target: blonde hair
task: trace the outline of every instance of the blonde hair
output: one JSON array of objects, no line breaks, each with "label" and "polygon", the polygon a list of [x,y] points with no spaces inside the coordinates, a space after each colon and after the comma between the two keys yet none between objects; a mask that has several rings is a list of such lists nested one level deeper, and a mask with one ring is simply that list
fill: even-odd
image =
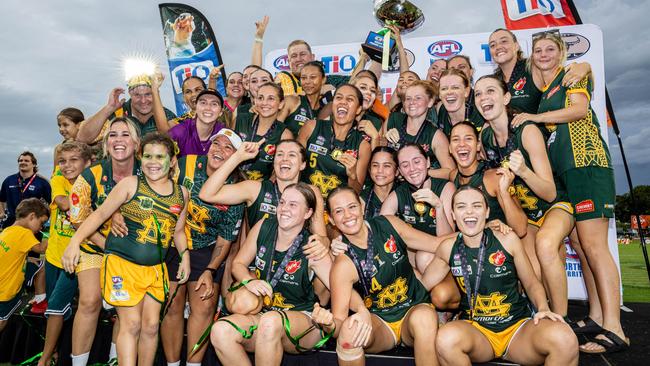
[{"label": "blonde hair", "polygon": [[111,127],[116,123],[125,123],[128,129],[132,140],[136,146],[136,152],[140,144],[140,135],[139,130],[131,119],[126,117],[116,117],[110,121],[107,129],[102,139],[102,148],[104,159],[110,156],[108,149],[108,139],[110,132]]},{"label": "blonde hair", "polygon": [[457,76],[461,78],[463,83],[465,87],[466,88],[470,87],[470,82],[465,73],[459,70],[450,68],[450,69],[443,70],[443,71],[440,76],[439,80],[440,80],[444,77],[449,76]]},{"label": "blonde hair", "polygon": [[[531,51],[534,54],[535,45],[542,40],[548,40],[554,43],[559,48],[560,54],[560,61],[559,65],[564,66],[567,60],[567,49],[566,45],[559,32],[547,31],[537,34],[533,35],[533,40],[532,44]],[[533,58],[532,56],[527,59],[527,69],[529,72],[532,70],[533,62]]]}]

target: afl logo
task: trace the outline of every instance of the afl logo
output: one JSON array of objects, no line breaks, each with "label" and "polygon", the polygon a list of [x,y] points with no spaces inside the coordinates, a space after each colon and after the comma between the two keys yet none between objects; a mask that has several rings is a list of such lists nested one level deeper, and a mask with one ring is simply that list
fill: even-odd
[{"label": "afl logo", "polygon": [[279,57],[274,60],[273,65],[276,69],[283,71],[287,71],[290,70],[287,54]]},{"label": "afl logo", "polygon": [[459,42],[452,40],[442,40],[431,44],[428,49],[429,54],[435,57],[442,58],[447,58],[459,54],[462,50],[462,46]]},{"label": "afl logo", "polygon": [[584,55],[589,51],[590,47],[590,41],[585,37],[579,34],[571,33],[562,33],[562,37],[566,45],[567,49],[567,59],[572,60],[580,57]]},{"label": "afl logo", "polygon": [[521,77],[513,86],[513,88],[517,91],[521,91],[524,87],[526,84],[526,79],[525,77]]}]

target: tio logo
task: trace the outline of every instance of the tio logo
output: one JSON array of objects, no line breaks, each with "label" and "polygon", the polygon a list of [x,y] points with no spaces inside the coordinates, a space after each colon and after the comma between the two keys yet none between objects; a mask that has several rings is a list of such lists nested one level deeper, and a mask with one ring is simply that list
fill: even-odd
[{"label": "tio logo", "polygon": [[323,63],[326,74],[344,72],[349,72],[353,70],[356,65],[356,59],[351,55],[345,55],[341,57],[336,55],[332,56],[325,56],[321,57],[321,62]]},{"label": "tio logo", "polygon": [[393,93],[392,88],[385,88],[383,89],[382,90],[384,104],[388,104]]},{"label": "tio logo", "polygon": [[565,14],[560,0],[506,0],[507,13],[509,18],[514,21],[540,14],[543,15],[550,15],[557,19],[564,18]]},{"label": "tio logo", "polygon": [[172,79],[172,84],[176,95],[182,93],[182,84],[185,79],[192,76],[196,76],[204,80],[207,84],[209,76],[210,71],[214,66],[213,62],[210,60],[199,62],[180,65],[176,67],[171,71]]}]

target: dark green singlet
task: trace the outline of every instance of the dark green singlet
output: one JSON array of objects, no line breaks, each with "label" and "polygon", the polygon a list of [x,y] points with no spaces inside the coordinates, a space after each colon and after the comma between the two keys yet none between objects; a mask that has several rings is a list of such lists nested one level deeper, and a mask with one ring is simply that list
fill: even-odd
[{"label": "dark green singlet", "polygon": [[[115,254],[138,265],[150,266],[160,264],[166,253],[167,249],[172,241],[176,223],[184,206],[184,199],[182,191],[179,185],[173,183],[173,192],[166,196],[156,193],[148,184],[145,177],[138,176],[138,183],[136,192],[132,198],[120,207],[120,212],[128,229],[128,234],[123,237],[118,237],[110,233],[106,240],[106,254]],[[162,247],[162,256],[158,241],[159,235]],[[157,228],[156,220],[160,229]]]},{"label": "dark green singlet", "polygon": [[399,131],[400,141],[396,144],[388,143],[388,146],[392,147],[397,150],[402,146],[408,143],[418,143],[423,148],[430,160],[432,167],[439,166],[439,163],[434,153],[431,143],[438,129],[429,119],[424,121],[416,135],[411,135],[406,132],[408,115],[400,112],[394,112],[389,115],[387,123],[387,130],[394,128]]},{"label": "dark green singlet", "polygon": [[271,217],[275,217],[276,211],[280,196],[280,193],[275,183],[266,179],[261,182],[260,191],[255,200],[247,209],[247,218],[249,227],[254,226],[259,220]]},{"label": "dark green singlet", "polygon": [[[476,107],[472,104],[466,103],[465,107],[466,109],[466,114],[465,119],[474,125],[477,131],[480,132],[485,122],[482,116]],[[444,105],[441,105],[438,114],[438,126],[445,134],[449,138],[453,126],[449,115]]]},{"label": "dark green singlet", "polygon": [[[501,332],[522,319],[533,316],[532,307],[527,299],[519,293],[519,280],[513,257],[506,251],[490,229],[485,229],[482,234],[487,236],[486,247],[484,255],[482,272],[476,298],[475,303],[473,320],[477,322],[482,326],[494,332]],[[459,247],[463,245],[467,256],[467,264],[471,267],[468,273],[471,292],[475,291],[477,272],[479,248],[471,248],[465,245],[460,234],[452,247],[449,259],[449,264],[452,275],[461,293],[460,312],[461,319],[470,319],[470,306],[466,295],[462,270],[462,254]]]},{"label": "dark green singlet", "polygon": [[363,134],[354,127],[350,129],[344,141],[340,141],[335,139],[332,121],[322,120],[318,120],[312,133],[307,142],[307,148],[308,160],[306,169],[302,172],[302,181],[313,185],[319,188],[323,197],[326,197],[332,190],[341,185],[347,185],[348,178],[344,165],[337,161],[331,156],[345,153],[349,153],[358,158],[360,146],[363,141],[368,139],[367,135]]},{"label": "dark green singlet", "polygon": [[[411,195],[418,190],[406,181],[395,189],[398,202],[398,210],[396,214],[404,221],[412,226],[416,229],[435,236],[437,235],[436,231],[437,215],[436,209],[424,202],[415,202]],[[443,179],[428,177],[431,183],[431,191],[439,197],[442,197],[442,192],[445,186],[449,181]],[[418,212],[416,209],[423,206],[424,210]]]},{"label": "dark green singlet", "polygon": [[319,105],[319,110],[313,110],[307,97],[308,96],[300,95],[300,103],[294,112],[288,115],[284,122],[285,126],[292,132],[294,136],[298,136],[299,131],[306,121],[312,119],[317,119],[318,113],[322,105]]},{"label": "dark green singlet", "polygon": [[482,162],[480,161],[477,169],[466,184],[461,184],[461,176],[459,171],[453,181],[454,186],[458,188],[462,185],[468,185],[482,191],[485,195],[487,199],[490,212],[487,222],[497,219],[506,224],[507,224],[505,214],[498,201],[497,197],[492,196],[488,193],[484,183],[484,174],[488,167]]},{"label": "dark green singlet", "polygon": [[362,249],[351,243],[344,237],[344,242],[350,246],[346,254],[354,262],[360,280],[354,285],[363,297],[364,301],[370,312],[377,315],[386,322],[393,322],[401,320],[410,308],[421,303],[430,303],[429,294],[415,275],[413,269],[408,260],[407,247],[398,233],[388,220],[382,216],[377,216],[366,221],[373,236],[372,237],[373,258],[372,277],[364,280],[362,267],[367,255],[367,249]]},{"label": "dark green singlet", "polygon": [[383,123],[383,119],[371,109],[369,109],[362,115],[361,120],[366,120],[370,121],[377,131],[380,132]]},{"label": "dark green singlet", "polygon": [[257,142],[263,138],[266,140],[260,148],[259,153],[256,158],[242,163],[242,169],[250,180],[256,180],[269,179],[273,172],[273,163],[276,146],[282,139],[282,135],[286,127],[282,122],[275,121],[263,136],[257,134],[259,120],[256,114],[243,114],[237,116],[235,130],[239,134],[243,141]]},{"label": "dark green singlet", "polygon": [[[314,304],[317,300],[311,281],[308,260],[301,249],[307,242],[310,235],[304,228],[302,232],[303,237],[299,247],[292,256],[284,268],[284,272],[273,289],[274,294],[271,304],[271,309],[275,310],[312,311]],[[265,280],[272,279],[288,251],[281,252],[274,249],[277,239],[278,227],[277,218],[273,216],[265,220],[261,226],[257,240],[257,251],[255,259],[255,271],[257,278]]]},{"label": "dark green singlet", "polygon": [[[524,59],[516,62],[515,66],[509,80],[505,80],[511,95],[511,99],[509,106],[518,112],[522,112],[534,114],[537,113],[538,108],[541,98],[542,92],[537,87],[534,82],[532,74],[526,69],[526,60]],[[499,78],[503,79],[503,75],[499,70],[496,74]]]}]

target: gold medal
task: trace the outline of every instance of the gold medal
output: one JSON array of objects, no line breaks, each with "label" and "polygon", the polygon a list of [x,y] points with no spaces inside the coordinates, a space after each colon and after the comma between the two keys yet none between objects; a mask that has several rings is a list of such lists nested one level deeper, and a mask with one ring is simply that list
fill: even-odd
[{"label": "gold medal", "polygon": [[508,158],[507,157],[503,159],[501,163],[501,167],[505,169],[509,169],[510,163]]},{"label": "gold medal", "polygon": [[271,306],[271,298],[268,296],[264,296],[263,301],[264,307],[268,307],[267,308]]},{"label": "gold medal", "polygon": [[369,296],[364,299],[364,304],[368,309],[371,308],[372,304],[372,300]]},{"label": "gold medal", "polygon": [[342,156],[343,152],[339,149],[335,149],[331,154],[331,156],[334,160],[338,161],[341,156]]},{"label": "gold medal", "polygon": [[425,213],[426,209],[426,205],[422,202],[416,202],[414,206],[414,210],[420,215],[422,215]]}]

